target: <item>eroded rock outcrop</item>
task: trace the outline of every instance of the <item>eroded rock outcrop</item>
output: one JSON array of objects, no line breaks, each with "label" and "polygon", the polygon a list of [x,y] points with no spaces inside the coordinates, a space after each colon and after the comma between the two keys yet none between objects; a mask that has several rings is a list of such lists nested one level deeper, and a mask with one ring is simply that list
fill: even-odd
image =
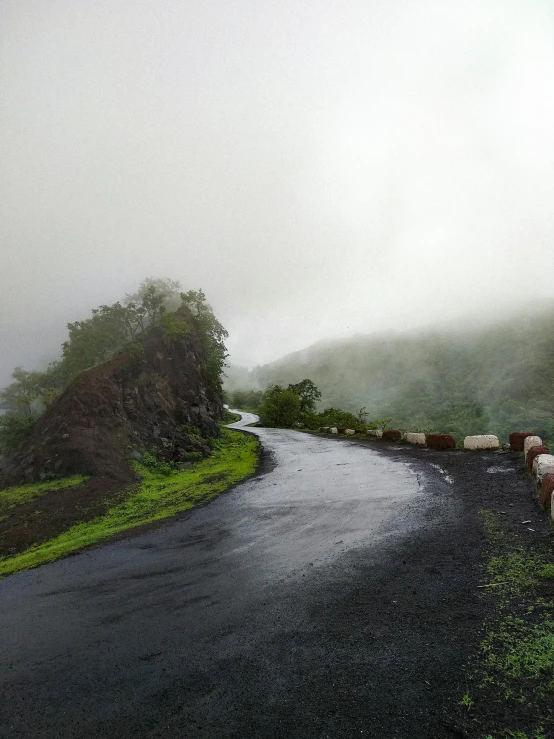
[{"label": "eroded rock outcrop", "polygon": [[193,320],[184,308],[174,314],[186,332],[182,335],[168,335],[162,326],[152,327],[130,350],[103,364],[81,373],[37,422],[28,440],[17,454],[5,462],[0,474],[0,486],[79,473],[110,478],[123,483],[132,481],[135,476],[128,461],[133,451],[155,448],[163,458],[177,462],[185,460],[191,451],[210,453],[202,439],[183,426],[196,427],[204,437],[218,435],[217,420],[222,411],[222,401],[218,391],[210,387],[206,374],[206,359],[201,337],[195,329]]}]

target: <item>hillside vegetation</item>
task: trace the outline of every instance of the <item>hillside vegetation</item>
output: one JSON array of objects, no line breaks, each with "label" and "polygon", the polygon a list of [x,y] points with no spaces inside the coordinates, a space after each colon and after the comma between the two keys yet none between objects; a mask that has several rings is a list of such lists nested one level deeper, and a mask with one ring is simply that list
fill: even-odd
[{"label": "hillside vegetation", "polygon": [[369,418],[392,417],[392,427],[449,433],[459,438],[469,434],[494,433],[505,439],[513,430],[531,430],[554,443],[554,309],[520,320],[501,323],[477,330],[430,331],[425,333],[367,336],[317,344],[250,372],[247,379],[250,387],[263,388],[274,383],[286,385],[310,377],[322,393],[320,407],[338,407],[357,413],[364,405]]}]

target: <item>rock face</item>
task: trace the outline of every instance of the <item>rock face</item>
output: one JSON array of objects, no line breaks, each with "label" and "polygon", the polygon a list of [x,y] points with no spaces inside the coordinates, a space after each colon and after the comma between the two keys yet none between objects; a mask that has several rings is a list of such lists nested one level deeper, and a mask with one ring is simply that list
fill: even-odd
[{"label": "rock face", "polygon": [[206,359],[201,337],[194,329],[190,314],[181,309],[175,314],[187,327],[187,333],[170,339],[161,326],[151,328],[135,347],[135,351],[122,353],[112,360],[80,374],[37,422],[30,437],[19,452],[5,463],[0,472],[0,485],[5,486],[22,481],[31,482],[50,477],[59,477],[77,473],[106,477],[123,482],[130,482],[135,476],[128,462],[133,451],[155,448],[162,458],[176,462],[186,462],[188,451],[199,451],[208,455],[209,449],[196,434],[181,426],[195,426],[202,436],[217,436],[219,432],[217,421],[222,412],[222,400],[218,392],[210,388],[206,374]]}]

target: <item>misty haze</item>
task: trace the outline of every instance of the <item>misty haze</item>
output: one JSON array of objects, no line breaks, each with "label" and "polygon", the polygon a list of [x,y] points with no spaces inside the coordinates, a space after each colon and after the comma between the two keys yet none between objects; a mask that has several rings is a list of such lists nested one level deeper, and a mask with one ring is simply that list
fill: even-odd
[{"label": "misty haze", "polygon": [[301,738],[336,737],[510,739],[554,739],[554,553],[553,548],[554,432],[554,5],[546,0],[393,0],[137,1],[0,0],[0,579],[0,628],[7,637],[6,704],[0,707],[0,738],[58,739],[80,737]]}]

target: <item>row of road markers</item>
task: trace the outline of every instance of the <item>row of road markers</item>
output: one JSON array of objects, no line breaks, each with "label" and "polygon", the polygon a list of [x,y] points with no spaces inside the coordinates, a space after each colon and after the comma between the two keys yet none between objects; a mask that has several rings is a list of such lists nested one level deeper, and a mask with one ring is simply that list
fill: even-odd
[{"label": "row of road markers", "polygon": [[[550,449],[543,444],[542,439],[531,432],[513,432],[509,438],[510,450],[518,452],[523,452],[528,469],[532,475],[539,489],[540,502],[551,511],[551,516],[554,521],[554,455],[550,454]],[[378,429],[369,429],[365,434],[371,437],[391,441],[404,441],[410,444],[430,447],[436,449],[455,449],[456,443],[454,437],[448,434],[426,434],[418,432],[403,432],[391,429],[384,430]],[[466,436],[464,440],[464,450],[494,450],[500,448],[500,441],[495,434]],[[320,431],[328,433],[352,436],[363,432],[340,427],[320,427]]]}]

